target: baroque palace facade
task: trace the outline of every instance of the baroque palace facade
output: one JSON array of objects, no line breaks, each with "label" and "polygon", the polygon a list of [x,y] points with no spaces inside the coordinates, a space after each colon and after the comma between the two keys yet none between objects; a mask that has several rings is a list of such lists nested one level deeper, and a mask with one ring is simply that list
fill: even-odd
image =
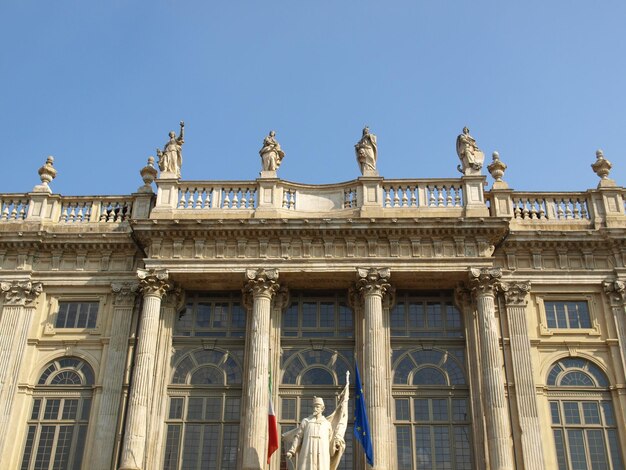
[{"label": "baroque palace facade", "polygon": [[356,149],[362,177],[340,184],[306,185],[279,180],[276,171],[284,155],[271,133],[261,152],[264,170],[256,181],[190,181],[180,179],[182,137],[173,136],[159,156],[160,178],[151,159],[141,172],[145,185],[129,196],[61,196],[48,187],[56,173],[51,157],[39,171],[42,183],[26,194],[0,194],[0,469],[146,470],[291,468],[280,449],[267,465],[268,400],[273,400],[281,432],[289,431],[311,412],[313,395],[326,399],[326,414],[333,411],[346,374],[359,364],[374,451],[374,467],[368,466],[349,426],[341,469],[594,469],[624,470],[626,442],[626,190],[608,178],[611,165],[599,151],[593,168],[601,179],[597,188],[578,192],[523,192],[510,189],[502,178],[506,167],[495,153],[488,169],[495,180],[488,191],[478,150],[468,131],[458,137],[461,178],[387,180],[376,173],[375,136],[365,132]]}]

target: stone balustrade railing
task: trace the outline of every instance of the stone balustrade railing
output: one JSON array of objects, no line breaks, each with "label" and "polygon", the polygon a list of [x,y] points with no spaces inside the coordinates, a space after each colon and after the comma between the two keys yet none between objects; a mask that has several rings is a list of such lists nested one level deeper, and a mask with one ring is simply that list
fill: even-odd
[{"label": "stone balustrade railing", "polygon": [[129,196],[99,196],[71,197],[39,192],[24,194],[0,194],[0,223],[36,222],[72,225],[103,223],[115,224],[135,219],[176,219],[281,218],[367,218],[472,217],[509,219],[520,230],[551,226],[558,229],[606,226],[626,226],[626,189],[614,186],[581,192],[522,192],[500,187],[485,192],[485,176],[466,177],[455,179],[388,180],[381,177],[365,177],[343,183],[322,185],[308,185],[283,181],[277,178],[260,178],[254,181],[197,181],[157,180],[157,196],[144,190]]}]

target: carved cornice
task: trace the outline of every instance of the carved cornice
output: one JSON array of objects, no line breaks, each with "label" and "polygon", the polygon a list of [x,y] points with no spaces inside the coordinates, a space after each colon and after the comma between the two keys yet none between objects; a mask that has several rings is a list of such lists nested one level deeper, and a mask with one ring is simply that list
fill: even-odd
[{"label": "carved cornice", "polygon": [[139,286],[141,291],[144,296],[155,296],[161,298],[172,286],[167,282],[169,277],[167,270],[158,270],[152,269],[148,270],[142,269],[137,269],[137,275],[139,279]]},{"label": "carved cornice", "polygon": [[116,307],[131,307],[134,305],[139,288],[139,282],[127,282],[121,283],[115,282],[111,284],[113,296],[113,302]]},{"label": "carved cornice", "polygon": [[616,307],[623,306],[626,302],[626,282],[618,280],[611,280],[609,281],[604,281],[603,286],[604,290],[607,295],[612,306]]},{"label": "carved cornice", "polygon": [[4,305],[21,306],[34,306],[39,296],[43,290],[43,284],[40,282],[34,282],[28,280],[24,281],[5,281],[0,283],[0,293],[4,298]]},{"label": "carved cornice", "polygon": [[469,284],[473,294],[477,296],[482,295],[487,295],[494,296],[496,284],[502,276],[502,270],[499,268],[470,268],[469,273]]},{"label": "carved cornice", "polygon": [[503,294],[507,306],[519,306],[523,307],[527,305],[528,301],[528,294],[530,291],[531,285],[530,281],[522,281],[518,282],[500,282],[496,283],[497,290]]},{"label": "carved cornice", "polygon": [[[278,278],[279,274],[277,269],[271,268],[273,269],[258,268],[260,269],[246,269],[246,275],[247,281],[243,289],[244,298],[246,294],[254,297],[268,297],[270,300],[279,289]],[[249,298],[244,300],[244,303],[248,305],[251,303]]]},{"label": "carved cornice", "polygon": [[391,273],[389,268],[357,268],[357,273],[356,290],[362,295],[378,295],[382,296],[389,292],[391,287],[389,280]]}]

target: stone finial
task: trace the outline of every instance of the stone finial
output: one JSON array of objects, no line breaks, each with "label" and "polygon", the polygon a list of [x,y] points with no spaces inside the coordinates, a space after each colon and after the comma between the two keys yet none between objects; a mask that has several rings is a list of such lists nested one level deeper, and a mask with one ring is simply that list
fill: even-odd
[{"label": "stone finial", "polygon": [[52,156],[48,156],[45,163],[38,171],[39,177],[40,175],[41,184],[35,186],[33,189],[34,192],[42,192],[51,193],[51,190],[48,184],[56,177],[57,171],[53,166],[54,159]]},{"label": "stone finial", "polygon": [[507,168],[506,164],[500,160],[499,153],[495,150],[492,155],[492,162],[487,168],[491,175],[495,180],[493,188],[498,189],[504,189],[508,188],[507,183],[502,180],[504,173]]},{"label": "stone finial", "polygon": [[467,176],[470,175],[479,175],[484,163],[484,154],[478,147],[474,138],[470,135],[468,127],[464,127],[462,133],[457,137],[456,146],[457,155],[461,161],[461,164],[457,166],[458,171]]},{"label": "stone finial", "polygon": [[608,178],[610,171],[612,167],[612,163],[608,160],[604,158],[603,150],[599,149],[596,152],[596,161],[591,166],[593,170],[601,179],[598,185],[598,188],[603,187],[611,187],[616,185],[614,180]]},{"label": "stone finial", "polygon": [[140,174],[145,184],[139,188],[137,192],[142,192],[153,193],[151,185],[155,179],[157,175],[157,171],[154,165],[155,160],[153,156],[149,156],[147,161],[147,165],[140,170]]},{"label": "stone finial", "polygon": [[365,176],[378,176],[378,172],[376,168],[377,158],[377,136],[371,133],[368,126],[365,126],[362,132],[362,136],[358,143],[355,146],[355,151],[358,165],[362,175]]}]

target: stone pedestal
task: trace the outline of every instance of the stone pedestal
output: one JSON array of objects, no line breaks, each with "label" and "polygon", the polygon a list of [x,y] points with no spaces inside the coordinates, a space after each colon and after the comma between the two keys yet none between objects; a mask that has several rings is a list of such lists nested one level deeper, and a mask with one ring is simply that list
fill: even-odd
[{"label": "stone pedestal", "polygon": [[483,402],[487,433],[487,444],[490,466],[490,470],[513,470],[511,431],[511,425],[505,395],[505,381],[503,375],[503,359],[499,341],[499,330],[495,314],[495,284],[501,276],[501,269],[470,269],[470,284],[478,310],[482,391],[485,397]]},{"label": "stone pedestal", "polygon": [[383,297],[390,292],[391,287],[389,283],[390,269],[364,269],[358,268],[356,287],[361,299],[362,305],[364,328],[363,361],[363,386],[373,448],[374,462],[372,469],[386,470],[392,468],[391,463],[394,459],[393,452],[394,434],[391,413],[389,379],[391,375],[390,350],[388,327],[383,321]]},{"label": "stone pedestal", "polygon": [[17,381],[26,344],[27,335],[34,312],[37,300],[43,289],[41,283],[28,280],[17,280],[0,283],[0,294],[3,298],[3,307],[0,319],[0,456],[4,451],[5,444],[9,435],[12,431],[8,424],[17,387]]},{"label": "stone pedestal", "polygon": [[279,288],[278,281],[278,271],[274,269],[248,269],[245,274],[248,280],[244,288],[244,295],[247,296],[246,302],[250,309],[250,316],[247,323],[247,331],[245,351],[245,373],[241,422],[242,427],[241,434],[240,451],[241,460],[240,465],[242,470],[259,470],[265,468],[267,457],[267,441],[268,419],[269,387],[270,322],[272,298]]},{"label": "stone pedestal", "polygon": [[528,332],[526,315],[527,295],[530,289],[530,281],[515,283],[500,283],[497,288],[504,294],[511,346],[511,358],[515,388],[514,386],[517,408],[517,412],[521,429],[521,436],[523,460],[523,469],[528,470],[541,470],[545,468],[540,426],[532,365],[531,348]]},{"label": "stone pedestal", "polygon": [[143,303],[132,382],[132,386],[128,409],[121,461],[120,470],[147,470],[144,465],[148,423],[148,415],[153,388],[153,381],[157,348],[156,338],[158,334],[161,299],[170,286],[167,281],[168,275],[166,271],[144,270],[138,270],[138,275],[143,296]]}]

